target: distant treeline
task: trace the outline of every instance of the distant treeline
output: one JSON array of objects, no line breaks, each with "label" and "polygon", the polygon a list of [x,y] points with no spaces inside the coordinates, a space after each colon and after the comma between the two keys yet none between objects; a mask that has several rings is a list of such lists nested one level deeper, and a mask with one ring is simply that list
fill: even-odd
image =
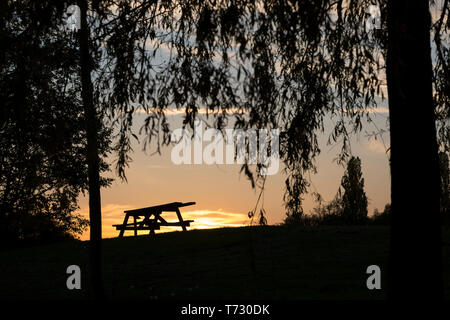
[{"label": "distant treeline", "polygon": [[[290,216],[284,220],[285,224],[298,224],[307,226],[328,225],[389,225],[391,221],[391,203],[386,204],[382,212],[377,209],[369,217],[367,208],[368,202],[364,189],[364,181],[361,170],[361,160],[357,157],[352,157],[348,162],[346,171],[342,179],[341,185],[334,199],[328,202],[324,202],[321,196],[316,193],[316,200],[317,204],[310,213]],[[450,225],[450,206],[449,161],[447,154],[444,152],[439,152],[441,179],[441,216],[443,225]]]}]

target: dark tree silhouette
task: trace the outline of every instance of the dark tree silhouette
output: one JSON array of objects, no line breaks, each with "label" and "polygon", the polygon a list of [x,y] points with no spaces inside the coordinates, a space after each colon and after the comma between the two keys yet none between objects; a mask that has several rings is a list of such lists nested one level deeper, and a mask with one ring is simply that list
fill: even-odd
[{"label": "dark tree silhouette", "polygon": [[343,211],[342,213],[344,221],[349,224],[356,224],[364,222],[367,218],[368,209],[367,211],[368,201],[364,189],[364,178],[362,177],[361,166],[361,160],[357,157],[351,157],[347,164],[347,169],[341,181],[341,185],[343,189],[342,202]]},{"label": "dark tree silhouette", "polygon": [[[3,47],[0,57],[0,155],[0,213],[1,229],[0,236],[8,241],[20,239],[34,239],[38,240],[80,234],[86,226],[87,221],[74,213],[77,208],[77,196],[87,189],[87,169],[84,158],[86,138],[84,125],[82,104],[77,93],[80,88],[80,83],[77,79],[79,57],[73,39],[61,29],[64,6],[53,1],[39,2],[15,1],[2,3],[0,41]],[[103,155],[109,150],[109,132],[101,123],[96,134],[101,142],[99,152]],[[99,167],[100,172],[107,170],[108,166],[102,161]],[[101,179],[101,185],[108,185],[108,179]]]},{"label": "dark tree silhouette", "polygon": [[443,151],[439,152],[440,175],[441,179],[441,183],[440,204],[441,212],[444,222],[450,221],[450,175],[449,162],[449,158],[446,152]]},{"label": "dark tree silhouette", "polygon": [[437,135],[433,99],[432,64],[430,42],[431,17],[427,0],[419,1],[388,1],[387,20],[388,29],[387,74],[391,144],[391,229],[390,250],[389,293],[390,297],[409,299],[423,299],[430,300],[443,298],[442,253],[439,201],[440,188]]},{"label": "dark tree silhouette", "polygon": [[93,64],[90,51],[90,28],[87,21],[88,0],[79,0],[79,5],[81,13],[81,28],[79,33],[80,49],[80,75],[82,91],[81,95],[84,109],[84,113],[87,142],[87,154],[88,176],[90,235],[90,270],[91,281],[94,297],[98,299],[104,299],[103,277],[101,259],[102,261],[101,249],[102,231],[100,183],[100,153],[97,135],[99,128],[99,121],[97,108],[94,104],[93,89],[91,75]]}]

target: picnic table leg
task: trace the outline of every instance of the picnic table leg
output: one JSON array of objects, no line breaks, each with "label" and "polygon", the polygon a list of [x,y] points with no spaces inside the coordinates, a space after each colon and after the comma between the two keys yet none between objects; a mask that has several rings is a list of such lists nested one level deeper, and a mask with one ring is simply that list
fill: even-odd
[{"label": "picnic table leg", "polygon": [[123,227],[120,231],[118,238],[119,236],[119,238],[123,237],[124,231],[125,231],[125,227],[127,223],[129,218],[129,214],[126,214],[125,219],[124,217]]},{"label": "picnic table leg", "polygon": [[[150,217],[152,214],[151,214],[146,218],[146,222],[149,227],[149,235],[154,235],[155,233],[154,227],[153,229],[152,227],[152,223],[150,219]],[[155,215],[155,222],[156,220],[158,215],[157,213],[153,213],[154,217]]]},{"label": "picnic table leg", "polygon": [[176,209],[176,213],[181,224],[182,229],[184,230],[182,231],[187,231],[187,230],[182,217],[180,212],[178,208]]},{"label": "picnic table leg", "polygon": [[136,216],[133,216],[134,220],[134,236],[137,236],[137,221]]}]

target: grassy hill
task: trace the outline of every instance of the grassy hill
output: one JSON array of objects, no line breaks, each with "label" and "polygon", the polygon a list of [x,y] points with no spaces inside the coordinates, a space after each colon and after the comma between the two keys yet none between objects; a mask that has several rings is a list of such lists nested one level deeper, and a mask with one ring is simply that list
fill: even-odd
[{"label": "grassy hill", "polygon": [[[106,293],[111,298],[168,299],[349,299],[380,299],[386,296],[386,272],[389,232],[388,227],[320,227],[310,228],[270,226],[247,228],[228,228],[159,234],[153,237],[145,236],[104,240],[104,277]],[[88,257],[87,242],[76,241],[50,245],[31,247],[0,252],[0,299],[66,299],[84,299],[90,297],[88,269]],[[82,270],[82,290],[66,290],[66,267],[73,264],[79,265]],[[366,289],[366,267],[373,264],[380,265],[382,272],[382,290],[371,290]],[[450,270],[450,232],[446,231],[446,270]],[[447,295],[450,275],[447,271]]]}]

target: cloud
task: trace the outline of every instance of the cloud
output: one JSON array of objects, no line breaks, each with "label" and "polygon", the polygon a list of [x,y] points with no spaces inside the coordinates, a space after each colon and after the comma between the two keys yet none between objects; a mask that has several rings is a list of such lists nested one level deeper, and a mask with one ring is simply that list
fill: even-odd
[{"label": "cloud", "polygon": [[368,141],[366,145],[365,145],[368,150],[377,153],[381,153],[385,154],[387,149],[379,139],[375,140],[376,139],[372,139],[368,140]]},{"label": "cloud", "polygon": [[[185,109],[165,108],[164,107],[163,111],[166,116],[184,115],[186,113]],[[200,114],[217,115],[222,114],[222,110],[215,110],[213,111],[203,107],[201,107],[197,109],[197,113]],[[142,109],[138,109],[133,112],[136,114],[150,114],[153,112],[157,113],[160,109],[149,109],[148,112],[146,110]],[[227,110],[227,114],[241,114],[248,113],[247,111],[243,110],[239,110],[235,108],[228,108]]]},{"label": "cloud", "polygon": [[[385,107],[378,107],[376,108],[370,108],[366,110],[353,110],[354,113],[358,113],[379,114],[387,114],[389,113],[389,109]],[[352,110],[350,110],[345,109],[344,108],[343,113],[349,112],[352,112]]]},{"label": "cloud", "polygon": [[378,108],[371,109],[366,112],[371,113],[381,113],[386,114],[386,113],[388,114],[389,113],[389,109],[385,107],[376,107]]}]

